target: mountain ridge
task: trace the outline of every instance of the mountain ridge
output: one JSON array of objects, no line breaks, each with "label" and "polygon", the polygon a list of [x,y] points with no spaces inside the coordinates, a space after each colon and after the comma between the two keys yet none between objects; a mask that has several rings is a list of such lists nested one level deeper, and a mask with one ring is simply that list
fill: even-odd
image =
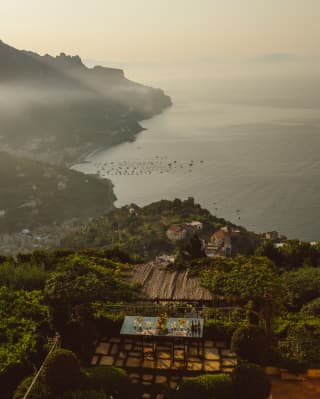
[{"label": "mountain ridge", "polygon": [[0,88],[2,95],[0,102],[0,148],[9,152],[59,164],[72,164],[82,155],[101,147],[106,147],[134,139],[137,133],[143,130],[139,122],[160,113],[172,104],[171,99],[160,89],[156,89],[131,81],[126,78],[123,70],[98,66],[91,68],[86,67],[79,56],[69,56],[63,53],[55,57],[47,54],[43,56],[31,51],[18,50],[0,41]]}]

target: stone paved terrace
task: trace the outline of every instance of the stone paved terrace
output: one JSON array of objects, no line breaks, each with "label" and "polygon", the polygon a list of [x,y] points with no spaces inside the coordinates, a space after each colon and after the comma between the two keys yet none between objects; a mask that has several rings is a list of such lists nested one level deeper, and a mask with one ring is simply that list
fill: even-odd
[{"label": "stone paved terrace", "polygon": [[[120,337],[106,337],[100,341],[96,347],[95,353],[91,361],[92,366],[97,365],[112,365],[126,369],[133,383],[140,387],[141,398],[146,399],[163,399],[163,386],[172,390],[176,389],[181,379],[185,376],[193,376],[205,373],[226,372],[230,373],[236,364],[236,359],[234,355],[227,347],[224,343],[205,340],[204,345],[205,350],[203,358],[198,356],[196,344],[190,346],[188,361],[184,364],[183,357],[183,353],[178,353],[174,362],[171,359],[171,350],[169,346],[162,346],[158,348],[157,358],[146,356],[143,360],[142,348],[141,344],[137,343],[130,339],[125,339],[123,343],[123,350],[120,346]],[[320,380],[287,381],[283,381],[279,378],[272,378],[272,399],[320,399]]]},{"label": "stone paved terrace", "polygon": [[186,362],[184,362],[183,350],[175,350],[175,361],[172,360],[171,348],[170,344],[161,343],[157,348],[157,352],[155,358],[152,353],[143,355],[143,350],[141,342],[128,338],[123,339],[120,345],[120,337],[105,337],[98,344],[91,362],[91,366],[100,365],[110,365],[123,368],[127,371],[133,383],[140,384],[143,388],[143,398],[162,398],[161,394],[157,393],[157,385],[164,384],[170,389],[175,389],[183,376],[190,376],[199,375],[204,373],[231,372],[237,363],[235,355],[227,347],[225,343],[208,340],[204,340],[204,356],[198,352],[197,343],[190,344],[188,357]]},{"label": "stone paved terrace", "polygon": [[204,340],[204,356],[198,352],[197,343],[190,344],[188,358],[185,364],[183,354],[183,350],[176,350],[175,355],[175,361],[172,360],[171,351],[171,345],[162,343],[157,346],[157,353],[155,357],[151,354],[143,356],[143,350],[141,342],[128,338],[123,339],[122,349],[120,346],[120,338],[116,337],[106,337],[99,342],[96,348],[91,364],[94,365],[111,365],[127,369],[144,369],[182,371],[186,374],[200,374],[204,372],[231,372],[236,364],[236,357],[227,347],[223,342],[216,342],[208,340]]}]

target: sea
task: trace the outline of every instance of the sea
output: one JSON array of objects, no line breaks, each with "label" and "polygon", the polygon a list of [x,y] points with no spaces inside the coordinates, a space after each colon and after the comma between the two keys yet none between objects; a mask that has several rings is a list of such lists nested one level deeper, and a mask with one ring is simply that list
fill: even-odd
[{"label": "sea", "polygon": [[77,170],[87,173],[93,173],[112,180],[117,198],[116,206],[134,203],[140,206],[162,199],[169,199],[194,197],[195,201],[217,215],[256,232],[277,231],[289,237],[312,241],[320,240],[320,86],[311,79],[213,79],[177,79],[162,80],[161,87],[172,97],[173,105],[161,114],[141,123],[144,129],[133,142],[127,142],[109,149],[101,149],[90,155],[84,163],[72,166]]}]

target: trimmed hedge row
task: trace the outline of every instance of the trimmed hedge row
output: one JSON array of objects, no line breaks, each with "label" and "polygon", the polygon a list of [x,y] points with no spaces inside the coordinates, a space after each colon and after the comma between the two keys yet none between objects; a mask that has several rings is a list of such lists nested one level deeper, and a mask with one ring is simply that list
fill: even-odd
[{"label": "trimmed hedge row", "polygon": [[236,367],[231,375],[223,374],[207,374],[192,378],[185,378],[174,396],[174,399],[192,399],[196,398],[207,399],[267,399],[271,391],[271,384],[263,369],[256,365],[248,363],[243,363]]}]

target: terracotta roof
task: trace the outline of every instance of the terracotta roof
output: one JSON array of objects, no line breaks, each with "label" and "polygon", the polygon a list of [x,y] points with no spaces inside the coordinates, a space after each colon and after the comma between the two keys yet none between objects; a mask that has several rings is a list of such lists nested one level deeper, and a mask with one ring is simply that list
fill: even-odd
[{"label": "terracotta roof", "polygon": [[169,227],[168,230],[169,231],[173,233],[181,233],[179,232],[183,231],[183,228],[181,226],[175,225],[173,225]]},{"label": "terracotta roof", "polygon": [[218,240],[223,238],[227,235],[230,234],[226,232],[220,229],[221,230],[219,230],[212,235],[213,240],[214,239],[218,239]]}]

